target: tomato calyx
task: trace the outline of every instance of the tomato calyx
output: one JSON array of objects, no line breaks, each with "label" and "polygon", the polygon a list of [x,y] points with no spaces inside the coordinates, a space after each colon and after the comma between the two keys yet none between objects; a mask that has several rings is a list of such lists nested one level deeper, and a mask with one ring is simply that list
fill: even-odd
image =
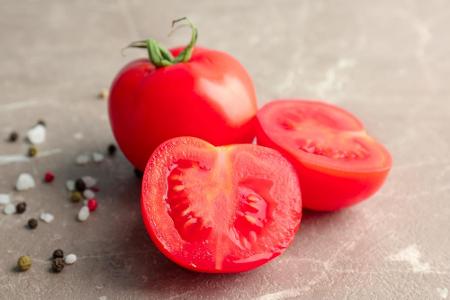
[{"label": "tomato calyx", "polygon": [[172,30],[169,35],[180,27],[173,27],[180,22],[185,21],[190,28],[192,32],[190,41],[182,51],[175,57],[171,53],[170,51],[155,40],[150,38],[150,39],[132,42],[125,48],[140,48],[147,49],[149,57],[149,59],[153,65],[157,68],[170,66],[175,64],[189,61],[192,55],[193,50],[198,38],[198,31],[194,24],[186,17],[184,17],[172,21]]}]

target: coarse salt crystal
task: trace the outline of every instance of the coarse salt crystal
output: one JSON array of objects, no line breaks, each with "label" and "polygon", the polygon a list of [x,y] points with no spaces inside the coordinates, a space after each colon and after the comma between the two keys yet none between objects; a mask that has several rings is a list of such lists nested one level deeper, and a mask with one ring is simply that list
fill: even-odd
[{"label": "coarse salt crystal", "polygon": [[94,187],[97,183],[97,179],[93,178],[95,177],[89,176],[83,176],[82,179],[88,189],[89,188]]},{"label": "coarse salt crystal", "polygon": [[103,161],[104,160],[104,156],[103,154],[98,152],[94,152],[92,155],[93,161],[97,163],[99,163]]},{"label": "coarse salt crystal", "polygon": [[79,165],[83,165],[87,164],[90,160],[90,159],[89,155],[83,154],[76,157],[76,163]]},{"label": "coarse salt crystal", "polygon": [[46,128],[42,124],[38,124],[32,128],[27,132],[27,137],[29,141],[33,144],[40,144],[44,142],[46,137]]},{"label": "coarse salt crystal", "polygon": [[87,206],[83,206],[80,210],[78,214],[78,220],[82,222],[87,220],[88,219],[90,214],[89,209]]},{"label": "coarse salt crystal", "polygon": [[54,215],[50,213],[41,213],[40,215],[40,219],[45,222],[47,223],[51,223],[54,219]]},{"label": "coarse salt crystal", "polygon": [[91,190],[90,189],[86,189],[83,193],[83,196],[88,199],[94,198],[95,197],[95,193]]},{"label": "coarse salt crystal", "polygon": [[4,207],[3,213],[7,215],[11,215],[15,213],[16,211],[16,206],[10,203],[8,204]]},{"label": "coarse salt crystal", "polygon": [[30,174],[26,173],[23,173],[19,175],[19,176],[16,183],[16,189],[19,191],[27,190],[35,187],[35,182],[33,178]]},{"label": "coarse salt crystal", "polygon": [[77,256],[74,254],[69,254],[64,257],[64,261],[65,263],[71,265],[69,264],[74,264],[77,260]]},{"label": "coarse salt crystal", "polygon": [[10,200],[10,195],[8,194],[0,194],[0,205],[6,205],[10,203],[11,199]]},{"label": "coarse salt crystal", "polygon": [[75,189],[75,181],[73,180],[67,180],[66,183],[66,187],[68,191],[74,191]]}]

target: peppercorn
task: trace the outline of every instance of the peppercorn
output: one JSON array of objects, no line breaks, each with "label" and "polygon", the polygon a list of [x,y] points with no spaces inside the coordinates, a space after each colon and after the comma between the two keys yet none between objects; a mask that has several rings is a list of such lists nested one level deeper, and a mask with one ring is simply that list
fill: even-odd
[{"label": "peppercorn", "polygon": [[37,148],[33,145],[29,147],[28,151],[28,155],[29,157],[33,157],[37,155]]},{"label": "peppercorn", "polygon": [[35,229],[38,225],[38,223],[36,219],[32,218],[28,220],[28,227],[31,229]]},{"label": "peppercorn", "polygon": [[40,125],[44,126],[45,128],[47,126],[45,121],[41,119],[39,120],[38,120],[37,124]]},{"label": "peppercorn", "polygon": [[50,183],[54,180],[55,176],[52,172],[49,171],[45,173],[44,178],[44,182],[49,183]]},{"label": "peppercorn", "polygon": [[28,256],[23,256],[19,257],[17,264],[18,269],[21,271],[26,271],[31,268],[32,263],[31,258]]},{"label": "peppercorn", "polygon": [[71,193],[70,200],[75,203],[76,203],[80,202],[83,198],[82,194],[80,192],[76,191],[75,191]]},{"label": "peppercorn", "polygon": [[82,192],[86,189],[86,185],[84,181],[80,178],[75,181],[75,189],[80,192]]},{"label": "peppercorn", "polygon": [[57,273],[61,272],[64,268],[64,259],[62,258],[55,258],[52,262],[52,271],[56,273]]},{"label": "peppercorn", "polygon": [[54,250],[54,251],[52,255],[53,259],[59,258],[63,258],[64,257],[64,253],[61,249],[58,249]]},{"label": "peppercorn", "polygon": [[143,172],[136,168],[135,167],[134,172],[135,176],[138,178],[142,178],[143,176]]},{"label": "peppercorn", "polygon": [[12,132],[11,132],[8,138],[9,143],[10,142],[14,142],[17,141],[18,137],[18,133],[14,131]]},{"label": "peppercorn", "polygon": [[111,156],[115,155],[116,151],[117,151],[117,147],[113,144],[110,144],[107,149],[109,155]]},{"label": "peppercorn", "polygon": [[87,205],[88,207],[90,212],[92,212],[96,210],[98,206],[98,204],[96,199],[90,199],[87,201]]},{"label": "peppercorn", "polygon": [[25,202],[21,202],[17,204],[16,207],[16,212],[17,214],[21,214],[25,212],[26,210],[27,204]]}]

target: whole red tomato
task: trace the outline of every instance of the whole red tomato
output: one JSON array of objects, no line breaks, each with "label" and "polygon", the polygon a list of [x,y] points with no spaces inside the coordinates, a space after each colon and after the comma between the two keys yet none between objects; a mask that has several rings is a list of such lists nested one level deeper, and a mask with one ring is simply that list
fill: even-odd
[{"label": "whole red tomato", "polygon": [[192,29],[192,37],[190,42],[184,49],[178,48],[168,51],[153,40],[149,40],[132,43],[130,47],[147,48],[150,59],[139,59],[128,64],[119,72],[112,85],[109,101],[109,116],[114,135],[122,151],[134,166],[143,171],[148,159],[155,148],[165,140],[178,136],[192,136],[201,138],[215,145],[250,142],[254,136],[254,119],[257,108],[254,86],[247,72],[237,60],[223,52],[198,47],[194,47],[197,39],[197,29],[188,21]]}]

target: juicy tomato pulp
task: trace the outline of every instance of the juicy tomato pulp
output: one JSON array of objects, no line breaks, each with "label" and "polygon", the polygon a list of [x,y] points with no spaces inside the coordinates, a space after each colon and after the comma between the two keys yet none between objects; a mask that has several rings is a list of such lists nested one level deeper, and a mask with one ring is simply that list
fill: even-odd
[{"label": "juicy tomato pulp", "polygon": [[299,226],[301,217],[301,200],[300,189],[296,173],[291,164],[278,151],[257,145],[247,144],[216,147],[200,139],[191,137],[180,137],[169,140],[158,147],[150,158],[144,173],[142,188],[141,206],[144,222],[151,238],[160,250],[175,263],[192,270],[204,272],[219,273],[240,272],[258,267],[282,253],[292,240]]},{"label": "juicy tomato pulp", "polygon": [[362,123],[355,117],[349,113],[335,106],[319,102],[298,100],[277,100],[266,105],[256,114],[259,126],[257,136],[258,144],[274,148],[281,152],[294,164],[299,177],[302,193],[303,206],[309,209],[323,211],[331,211],[352,205],[367,198],[378,190],[387,176],[392,164],[391,156],[383,146],[367,134]]},{"label": "juicy tomato pulp", "polygon": [[[109,101],[109,116],[114,135],[120,147],[128,159],[134,166],[143,171],[150,155],[157,146],[168,139],[179,136],[195,136],[206,140],[215,145],[251,142],[254,137],[254,118],[257,110],[254,86],[246,71],[238,61],[226,53],[196,47],[190,61],[156,69],[147,59],[136,60],[124,67],[117,76],[112,85]],[[181,49],[175,49],[171,51],[176,57]]]}]

